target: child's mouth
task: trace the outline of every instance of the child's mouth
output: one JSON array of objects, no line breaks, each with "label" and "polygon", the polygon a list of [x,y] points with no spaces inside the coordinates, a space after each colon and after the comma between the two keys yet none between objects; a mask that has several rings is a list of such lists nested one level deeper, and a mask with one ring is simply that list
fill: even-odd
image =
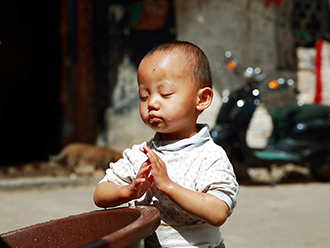
[{"label": "child's mouth", "polygon": [[155,123],[160,122],[161,118],[160,118],[156,116],[149,116],[148,121],[150,123]]}]

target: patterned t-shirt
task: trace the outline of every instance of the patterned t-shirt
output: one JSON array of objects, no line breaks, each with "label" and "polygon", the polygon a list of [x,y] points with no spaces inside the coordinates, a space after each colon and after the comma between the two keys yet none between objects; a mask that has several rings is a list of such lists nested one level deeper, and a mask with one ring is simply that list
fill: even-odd
[{"label": "patterned t-shirt", "polygon": [[[184,187],[194,191],[212,194],[226,203],[229,209],[229,214],[231,214],[236,204],[238,189],[238,184],[231,164],[224,150],[219,146],[215,144],[210,136],[208,126],[206,125],[197,125],[199,132],[190,138],[176,141],[155,141],[155,138],[146,143],[160,158],[166,165],[168,176],[174,182]],[[144,195],[139,200],[135,200],[130,204],[139,205],[149,205],[157,207],[160,211],[162,223],[168,225],[173,226],[201,224],[203,222],[195,217],[188,214],[161,192],[159,192],[153,184]],[[123,153],[123,158],[114,163],[110,163],[109,169],[106,170],[106,175],[99,183],[110,181],[119,185],[124,185],[131,184],[134,180],[141,165],[147,158],[145,154],[138,149],[143,144],[133,146],[132,149],[126,149]]]}]

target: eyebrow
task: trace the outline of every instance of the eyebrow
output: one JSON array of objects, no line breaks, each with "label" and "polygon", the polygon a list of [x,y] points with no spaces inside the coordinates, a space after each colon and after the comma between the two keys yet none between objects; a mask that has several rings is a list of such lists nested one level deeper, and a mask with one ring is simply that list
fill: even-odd
[{"label": "eyebrow", "polygon": [[[166,82],[164,83],[159,84],[161,85],[156,86],[156,87],[158,90],[167,89],[175,90],[176,88],[175,84]],[[146,86],[142,84],[141,86],[140,84],[138,89],[139,91],[144,90],[148,90],[148,86],[147,88]]]},{"label": "eyebrow", "polygon": [[175,84],[171,83],[162,83],[162,84],[157,86],[158,91],[159,90],[165,89],[169,89],[173,90],[171,89],[175,90],[176,88]]}]

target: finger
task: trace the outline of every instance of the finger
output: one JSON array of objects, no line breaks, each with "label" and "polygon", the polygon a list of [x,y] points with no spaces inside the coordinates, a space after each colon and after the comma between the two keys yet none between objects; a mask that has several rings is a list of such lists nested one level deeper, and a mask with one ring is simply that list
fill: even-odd
[{"label": "finger", "polygon": [[148,158],[150,165],[155,169],[159,169],[165,166],[164,162],[160,159],[158,155],[149,148],[148,146],[144,145],[143,148]]},{"label": "finger", "polygon": [[146,154],[147,153],[146,148],[150,148],[145,144],[139,147],[139,149],[140,151]]},{"label": "finger", "polygon": [[149,152],[153,153],[153,152],[147,145],[143,145],[142,148],[145,153],[151,153]]},{"label": "finger", "polygon": [[143,146],[140,146],[139,149],[141,152],[145,153],[145,150]]},{"label": "finger", "polygon": [[148,147],[149,146],[144,145],[143,147],[144,151],[148,158],[151,164],[152,163],[159,163],[161,161],[157,154]]},{"label": "finger", "polygon": [[138,172],[138,176],[139,175],[150,169],[150,164],[149,160],[148,160],[144,162],[141,166]]},{"label": "finger", "polygon": [[156,161],[156,160],[158,157],[149,147],[145,146],[144,149],[145,149],[145,153],[150,161],[151,163],[155,161]]},{"label": "finger", "polygon": [[152,154],[150,154],[149,160],[152,167],[153,168],[157,167],[155,168],[159,169],[161,167],[165,166],[165,165],[161,159],[154,153]]},{"label": "finger", "polygon": [[153,175],[150,174],[148,177],[148,179],[147,179],[150,184],[151,185],[154,181]]},{"label": "finger", "polygon": [[145,162],[143,162],[140,168],[143,168],[148,166],[149,164],[150,166],[150,162],[148,158]]},{"label": "finger", "polygon": [[141,184],[145,182],[146,182],[147,179],[145,178],[137,178],[135,181],[135,185]]},{"label": "finger", "polygon": [[137,175],[137,177],[144,177],[146,178],[150,173],[151,169],[151,165],[148,165],[144,167],[141,167]]},{"label": "finger", "polygon": [[148,146],[144,145],[145,146],[140,147],[140,149],[148,158],[148,163],[151,164],[152,162],[156,162],[156,160],[158,157]]},{"label": "finger", "polygon": [[138,178],[134,180],[131,186],[134,190],[138,190],[140,186],[141,185],[147,181],[146,178]]},{"label": "finger", "polygon": [[150,162],[151,161],[147,160],[144,162],[143,163],[140,168],[139,171],[140,169],[140,171],[145,169],[148,168],[149,164],[150,166]]}]

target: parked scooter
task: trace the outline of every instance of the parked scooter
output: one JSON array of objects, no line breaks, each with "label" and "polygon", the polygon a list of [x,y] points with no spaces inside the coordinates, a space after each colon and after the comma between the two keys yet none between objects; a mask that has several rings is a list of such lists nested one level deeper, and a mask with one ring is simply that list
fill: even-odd
[{"label": "parked scooter", "polygon": [[271,175],[271,166],[291,163],[310,168],[311,173],[316,180],[321,181],[330,181],[330,106],[314,105],[293,103],[275,107],[270,114],[273,122],[273,130],[267,145],[264,149],[254,149],[249,147],[246,140],[247,130],[253,114],[258,106],[261,102],[260,95],[260,87],[267,87],[271,90],[287,89],[294,86],[294,81],[285,79],[273,80],[267,86],[261,83],[265,80],[266,75],[262,73],[260,68],[253,68],[249,67],[244,70],[239,69],[237,59],[233,57],[231,52],[226,52],[225,57],[228,69],[232,70],[236,75],[244,80],[245,84],[240,88],[230,93],[230,95],[222,98],[222,104],[217,118],[215,127],[211,131],[211,135],[214,141],[225,149],[229,157],[235,166],[242,164],[249,167],[266,167],[270,173],[271,179],[271,184],[275,184],[275,180]]}]

